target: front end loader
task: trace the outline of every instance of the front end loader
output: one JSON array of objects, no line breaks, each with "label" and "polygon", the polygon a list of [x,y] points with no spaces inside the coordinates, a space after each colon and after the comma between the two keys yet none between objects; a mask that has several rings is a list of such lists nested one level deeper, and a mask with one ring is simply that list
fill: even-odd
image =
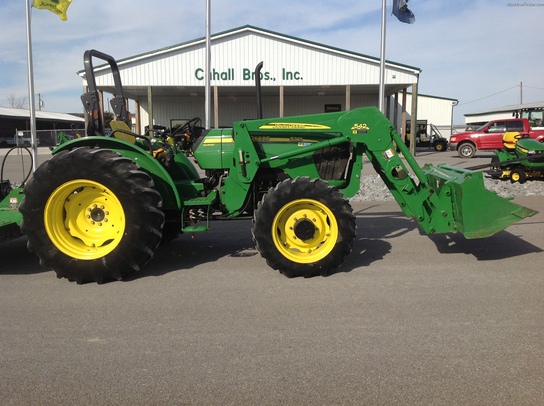
[{"label": "front end loader", "polygon": [[[209,230],[214,220],[252,219],[252,233],[257,249],[269,265],[289,277],[326,275],[337,269],[351,251],[356,229],[354,213],[348,199],[359,192],[364,153],[407,216],[415,219],[427,234],[461,232],[468,238],[487,237],[536,212],[500,197],[484,188],[482,174],[443,165],[420,167],[388,120],[374,106],[345,112],[235,122],[232,128],[204,130],[197,118],[190,120],[180,129],[170,132],[135,134],[130,129],[119,71],[115,59],[92,49],[85,53],[84,61],[89,91],[82,98],[88,117],[86,136],[58,145],[51,158],[40,166],[25,187],[25,197],[20,208],[23,218],[22,229],[28,238],[28,248],[39,256],[41,265],[54,269],[58,276],[81,283],[119,280],[142,267],[153,255],[160,242],[174,238],[181,233],[194,233]],[[116,118],[112,123],[112,135],[106,135],[94,77],[93,58],[103,59],[111,66],[117,95],[111,102]]]}]

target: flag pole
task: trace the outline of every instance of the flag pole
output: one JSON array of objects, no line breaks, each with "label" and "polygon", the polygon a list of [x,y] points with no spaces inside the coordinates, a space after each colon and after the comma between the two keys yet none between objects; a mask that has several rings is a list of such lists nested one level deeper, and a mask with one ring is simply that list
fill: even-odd
[{"label": "flag pole", "polygon": [[26,4],[26,17],[27,39],[27,54],[28,76],[29,106],[30,118],[31,140],[32,145],[31,152],[33,162],[32,165],[32,171],[35,171],[37,164],[37,145],[36,126],[35,107],[34,84],[32,50],[31,27],[31,10],[29,0],[25,0]]},{"label": "flag pole", "polygon": [[381,33],[381,41],[380,64],[380,68],[379,91],[379,110],[385,115],[384,103],[385,83],[385,53],[386,31],[386,0],[382,0],[382,10]]},{"label": "flag pole", "polygon": [[211,98],[210,86],[211,56],[211,39],[210,41],[211,33],[210,25],[211,15],[211,0],[206,0],[206,41],[205,49],[206,47],[205,66],[205,128],[210,130]]}]

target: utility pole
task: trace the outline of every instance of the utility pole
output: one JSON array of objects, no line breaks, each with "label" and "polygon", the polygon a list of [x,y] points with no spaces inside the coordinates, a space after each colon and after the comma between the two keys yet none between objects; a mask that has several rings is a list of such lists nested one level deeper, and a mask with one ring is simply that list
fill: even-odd
[{"label": "utility pole", "polygon": [[380,63],[380,72],[379,85],[378,106],[379,110],[385,115],[384,101],[385,93],[385,54],[386,32],[386,0],[382,0],[382,9],[381,32],[381,40]]},{"label": "utility pole", "polygon": [[[206,0],[206,19],[205,54],[205,128],[210,130],[211,126],[211,121],[210,117],[211,113],[211,91],[210,83],[211,77],[210,73],[211,69],[211,0]],[[217,123],[214,124],[217,126]]]},{"label": "utility pole", "polygon": [[29,2],[25,0],[26,4],[26,18],[27,40],[27,60],[28,80],[29,102],[30,124],[32,148],[31,152],[33,163],[32,168],[32,172],[36,171],[37,163],[37,139],[36,126],[35,105],[34,82],[33,67],[32,50],[31,27],[31,11]]},{"label": "utility pole", "polygon": [[520,82],[520,104],[523,104],[523,82]]}]

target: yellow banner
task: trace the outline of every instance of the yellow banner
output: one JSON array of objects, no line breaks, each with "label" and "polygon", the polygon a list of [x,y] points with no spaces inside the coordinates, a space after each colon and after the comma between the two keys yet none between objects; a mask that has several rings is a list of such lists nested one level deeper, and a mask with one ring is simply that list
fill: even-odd
[{"label": "yellow banner", "polygon": [[72,0],[33,0],[33,7],[40,9],[46,9],[58,15],[63,21],[67,20],[66,12]]}]

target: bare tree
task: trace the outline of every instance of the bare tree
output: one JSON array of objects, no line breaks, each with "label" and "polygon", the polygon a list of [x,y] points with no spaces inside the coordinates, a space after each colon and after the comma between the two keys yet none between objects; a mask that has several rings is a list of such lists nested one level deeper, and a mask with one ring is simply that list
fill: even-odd
[{"label": "bare tree", "polygon": [[10,107],[13,108],[19,109],[23,109],[27,107],[27,102],[26,97],[17,97],[13,94],[10,94],[7,98]]}]

